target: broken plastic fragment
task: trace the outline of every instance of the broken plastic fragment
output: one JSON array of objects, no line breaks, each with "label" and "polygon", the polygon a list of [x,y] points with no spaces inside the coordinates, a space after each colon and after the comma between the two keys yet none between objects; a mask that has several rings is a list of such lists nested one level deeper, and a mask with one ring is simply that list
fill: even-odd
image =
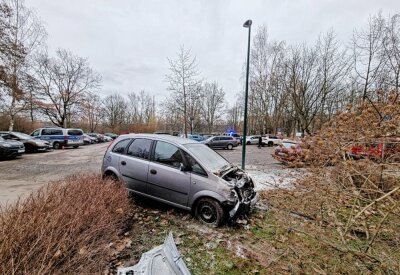
[{"label": "broken plastic fragment", "polygon": [[133,275],[137,274],[146,275],[155,275],[159,274],[168,275],[189,275],[191,274],[177,249],[171,232],[165,240],[163,245],[158,246],[143,254],[139,262],[135,266],[123,268],[119,268],[117,271],[117,275]]}]

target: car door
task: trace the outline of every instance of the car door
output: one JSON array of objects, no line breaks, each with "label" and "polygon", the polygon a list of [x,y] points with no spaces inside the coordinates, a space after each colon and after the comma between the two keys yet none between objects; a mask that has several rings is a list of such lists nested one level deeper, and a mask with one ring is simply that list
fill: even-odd
[{"label": "car door", "polygon": [[182,163],[183,165],[183,156],[181,150],[176,146],[170,143],[162,141],[156,141],[154,148],[154,150],[149,167],[147,190],[147,194],[176,204],[187,206],[190,189],[190,172],[182,171],[180,169]]},{"label": "car door", "polygon": [[126,184],[127,188],[141,193],[146,193],[147,187],[146,188],[148,175],[149,165],[149,159],[150,151],[152,140],[143,138],[137,138],[132,141],[129,145],[124,154],[121,154],[119,158],[119,171],[123,179]]},{"label": "car door", "polygon": [[216,148],[221,146],[221,137],[214,137],[212,141],[212,146],[210,146]]}]

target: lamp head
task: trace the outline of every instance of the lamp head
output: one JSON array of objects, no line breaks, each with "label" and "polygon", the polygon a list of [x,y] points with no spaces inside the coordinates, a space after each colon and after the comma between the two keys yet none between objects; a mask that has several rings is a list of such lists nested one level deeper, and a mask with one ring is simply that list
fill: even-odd
[{"label": "lamp head", "polygon": [[252,20],[247,20],[243,25],[243,27],[248,28],[252,25]]}]

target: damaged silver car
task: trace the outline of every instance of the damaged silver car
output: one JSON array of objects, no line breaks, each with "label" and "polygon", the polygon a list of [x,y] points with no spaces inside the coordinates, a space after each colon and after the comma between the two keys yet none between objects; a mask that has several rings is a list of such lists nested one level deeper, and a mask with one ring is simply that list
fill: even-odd
[{"label": "damaged silver car", "polygon": [[258,199],[258,195],[255,191],[253,181],[246,172],[228,162],[225,158],[203,144],[187,139],[171,136],[144,134],[129,134],[118,137],[107,149],[103,159],[102,170],[103,177],[118,179],[124,182],[130,192],[181,208],[191,211],[199,220],[208,225],[218,226],[228,219],[233,220],[248,215],[254,207]]}]

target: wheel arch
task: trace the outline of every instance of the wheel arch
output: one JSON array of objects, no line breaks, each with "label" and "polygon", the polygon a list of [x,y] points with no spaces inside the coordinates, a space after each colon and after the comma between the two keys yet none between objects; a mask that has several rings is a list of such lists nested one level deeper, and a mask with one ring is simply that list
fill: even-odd
[{"label": "wheel arch", "polygon": [[102,178],[104,179],[108,176],[114,175],[120,180],[122,179],[119,176],[119,174],[117,170],[113,167],[107,167],[102,174]]},{"label": "wheel arch", "polygon": [[189,204],[189,208],[190,207],[192,212],[194,212],[196,204],[197,204],[200,199],[207,198],[213,199],[215,200],[223,206],[224,204],[227,200],[221,195],[215,192],[207,190],[202,190],[204,191],[197,192],[192,198]]}]

